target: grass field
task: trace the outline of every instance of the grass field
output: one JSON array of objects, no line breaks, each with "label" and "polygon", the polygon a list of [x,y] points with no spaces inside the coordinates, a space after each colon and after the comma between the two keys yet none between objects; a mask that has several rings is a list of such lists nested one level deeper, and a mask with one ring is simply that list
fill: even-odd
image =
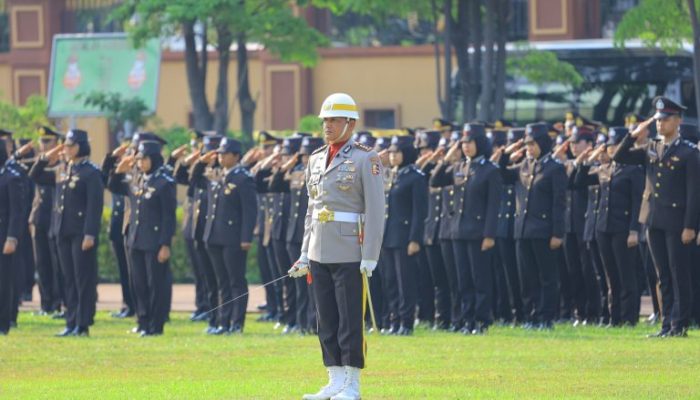
[{"label": "grass field", "polygon": [[[316,337],[281,337],[267,324],[256,323],[250,318],[244,336],[210,337],[203,335],[204,324],[188,322],[186,314],[175,314],[163,337],[139,338],[126,332],[133,326],[131,321],[114,320],[101,312],[89,338],[53,338],[53,334],[62,328],[61,322],[22,312],[18,328],[6,337],[0,337],[0,399],[300,399],[303,393],[316,391],[326,380]],[[700,398],[700,332],[692,330],[688,339],[646,339],[644,335],[657,329],[644,326],[633,329],[606,330],[602,328],[558,326],[554,332],[530,332],[504,327],[493,328],[486,337],[470,337],[418,329],[414,337],[389,337],[369,336],[368,367],[362,375],[363,399],[463,399],[476,398],[539,399],[546,398],[673,399]]]}]

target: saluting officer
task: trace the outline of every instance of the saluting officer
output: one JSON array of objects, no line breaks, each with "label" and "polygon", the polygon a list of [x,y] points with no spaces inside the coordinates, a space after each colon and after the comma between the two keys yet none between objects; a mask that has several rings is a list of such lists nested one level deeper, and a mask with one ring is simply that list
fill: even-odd
[{"label": "saluting officer", "polygon": [[[700,236],[698,236],[697,245],[693,247],[691,260],[693,260],[691,267],[691,272],[693,296],[691,326],[698,327],[700,324]],[[696,144],[700,143],[700,133],[698,130],[698,126],[694,124],[682,123],[680,126],[679,131],[683,139]]]},{"label": "saluting officer", "polygon": [[[606,146],[599,147],[590,157],[601,159],[601,164],[592,171],[600,185],[600,197],[598,208],[596,225],[598,246],[600,251],[609,289],[608,305],[610,314],[610,325],[615,326],[627,325],[635,326],[639,318],[640,297],[636,266],[634,260],[640,226],[638,219],[643,190],[644,172],[640,166],[620,164],[611,159],[620,143],[628,133],[627,127],[614,127],[609,129],[609,140]],[[588,168],[584,166],[580,172],[585,174]]]},{"label": "saluting officer", "polygon": [[[516,185],[516,217],[514,225],[514,236],[517,241],[517,250],[523,295],[524,311],[528,320],[526,328],[552,329],[559,297],[557,288],[558,278],[557,256],[556,252],[561,246],[565,231],[564,224],[566,173],[563,165],[551,155],[552,143],[546,123],[527,124],[525,140],[508,147],[499,158],[504,181]],[[526,144],[527,157],[513,166],[508,166],[509,160],[517,161],[523,154],[522,144]]]},{"label": "saluting officer", "polygon": [[[436,311],[433,329],[448,330],[451,322],[451,297],[447,274],[442,255],[438,235],[441,223],[440,219],[442,200],[442,188],[429,187],[429,192],[427,212],[425,223],[423,241],[423,249],[426,257],[434,288],[434,299]],[[441,131],[425,131],[420,133],[416,141],[420,156],[416,164],[426,176],[430,177],[437,164],[431,159],[437,150],[441,137]]]},{"label": "saluting officer", "polygon": [[[588,185],[576,185],[576,179],[582,165],[574,160],[564,160],[568,175],[567,190],[566,236],[564,243],[564,249],[566,258],[568,282],[571,286],[575,316],[574,326],[596,323],[600,313],[600,291],[596,276],[595,268],[586,247],[584,236],[586,221],[586,211],[588,207],[589,196]],[[593,128],[585,126],[575,126],[572,130],[572,135],[564,145],[558,149],[557,154],[563,157],[563,152],[567,151],[571,153],[573,158],[577,158],[583,154],[590,155],[597,138]]]},{"label": "saluting officer", "polygon": [[[175,215],[176,203],[175,182],[164,162],[161,152],[162,148],[160,143],[152,141],[143,141],[139,143],[136,155],[124,157],[110,177],[108,185],[111,191],[130,198],[131,210],[128,235],[127,239],[133,284],[136,300],[138,322],[141,337],[162,335],[168,308],[168,274],[171,242],[176,226]],[[129,172],[133,172],[133,163],[136,163],[140,177],[125,175]]]},{"label": "saluting officer", "polygon": [[[516,207],[515,189],[513,184],[504,184],[502,188],[498,217],[498,223],[496,233],[496,246],[506,281],[507,298],[510,305],[510,313],[505,321],[514,324],[520,324],[523,320],[523,307],[520,286],[520,280],[516,256],[516,250],[514,236],[514,223]],[[508,146],[518,141],[524,137],[525,132],[525,128],[510,128],[506,134],[506,140],[504,144],[495,140],[493,144],[494,149],[498,149],[502,147]],[[491,159],[494,163],[499,161],[493,154]]]},{"label": "saluting officer", "polygon": [[[125,224],[124,218],[127,213],[128,207],[124,195],[113,193],[111,195],[111,206],[112,206],[108,231],[108,235],[117,264],[122,292],[122,309],[118,312],[113,313],[112,316],[116,318],[126,318],[135,315],[136,308],[129,271],[129,258],[126,251],[126,246],[123,228]],[[106,154],[101,166],[103,181],[107,186],[108,180],[119,159],[118,154],[129,147],[129,142],[123,144],[113,152]],[[132,135],[137,137],[138,134]]]},{"label": "saluting officer", "polygon": [[[57,185],[55,205],[58,213],[55,227],[58,239],[58,246],[60,261],[64,276],[66,303],[66,328],[57,336],[89,336],[89,327],[94,323],[94,318],[97,298],[97,247],[102,215],[104,186],[100,169],[89,161],[90,147],[87,131],[75,129],[68,132],[64,143],[41,156],[30,172],[30,176],[37,184]],[[61,151],[66,162],[64,166],[55,170],[47,170],[46,167],[57,163]]]},{"label": "saluting officer", "polygon": [[[203,174],[195,174],[195,168],[192,168],[191,173],[190,180],[197,188],[194,195],[194,200],[192,222],[193,237],[195,241],[195,248],[199,263],[205,278],[209,302],[209,306],[213,308],[221,304],[220,293],[216,272],[206,247],[206,243],[204,240],[204,231],[208,214],[208,183],[207,176],[214,177],[218,172],[218,160],[213,159],[211,166],[205,167]],[[200,156],[217,150],[223,137],[219,135],[208,135],[203,138],[203,147],[193,162],[198,161]],[[218,313],[213,312],[208,315],[208,326],[205,330],[206,334],[215,335],[225,333],[219,326]]]},{"label": "saluting officer", "polygon": [[320,116],[323,120],[323,130],[329,145],[319,148],[311,157],[306,171],[309,202],[305,225],[305,233],[301,256],[289,272],[293,276],[305,276],[310,269],[311,286],[316,301],[319,327],[318,333],[323,355],[324,365],[328,368],[329,383],[315,395],[305,395],[304,399],[360,400],[360,371],[365,365],[364,315],[367,289],[362,274],[370,275],[377,265],[384,228],[384,205],[382,167],[379,157],[371,148],[348,141],[359,117],[356,104],[348,94],[337,93],[329,96],[322,105]]},{"label": "saluting officer", "polygon": [[454,239],[454,249],[462,299],[462,319],[464,323],[462,334],[484,334],[492,322],[493,292],[492,250],[495,245],[495,240],[498,218],[497,218],[502,188],[502,180],[498,167],[490,161],[491,145],[486,135],[485,128],[483,124],[469,123],[464,126],[460,150],[466,158],[453,169],[450,174],[441,173],[433,177],[434,183],[454,184],[457,217],[458,221]]},{"label": "saluting officer", "polygon": [[[286,192],[290,194],[287,229],[285,237],[287,253],[290,260],[296,260],[300,257],[304,231],[304,219],[308,205],[308,195],[305,184],[305,172],[310,154],[323,145],[323,139],[304,136],[295,136],[284,140],[282,154],[290,157],[272,176],[270,182],[270,192]],[[294,280],[295,290],[296,322],[298,329],[302,334],[316,331],[315,307],[309,291],[307,282],[300,280]]]},{"label": "saluting officer", "polygon": [[[25,266],[27,263],[27,244],[28,226],[24,223],[21,228],[22,230],[17,237],[18,243],[13,259],[13,266],[14,292],[11,316],[11,325],[16,328],[19,310],[19,306],[24,299],[25,273]],[[26,222],[30,210],[29,203],[31,187],[27,177],[27,169],[25,165],[19,162],[19,158],[16,152],[15,142],[13,139],[13,132],[6,130],[0,129],[0,138],[4,139],[5,146],[5,150],[8,155],[8,160],[4,162],[4,167],[18,173],[22,182],[21,188],[22,220]]]},{"label": "saluting officer", "polygon": [[[653,117],[642,123],[623,139],[613,159],[620,163],[646,165],[646,190],[648,197],[642,200],[648,209],[646,218],[639,221],[648,225],[648,242],[659,277],[662,309],[662,329],[653,336],[659,337],[674,336],[686,336],[691,313],[692,291],[690,272],[691,264],[691,247],[695,239],[700,209],[700,200],[698,196],[699,168],[698,151],[696,145],[682,139],[678,131],[682,119],[681,114],[686,108],[664,97],[656,97],[654,101],[656,112]],[[644,129],[654,121],[661,137],[651,141],[645,148],[632,148],[637,137]]]},{"label": "saluting officer", "polygon": [[463,155],[459,149],[460,132],[451,132],[449,138],[441,137],[437,150],[431,157],[429,162],[438,162],[431,172],[430,187],[441,189],[440,222],[438,230],[439,245],[447,277],[450,295],[450,322],[449,331],[454,332],[460,331],[463,327],[462,314],[462,300],[460,292],[457,268],[454,256],[454,240],[457,222],[456,214],[454,185],[438,186],[433,178],[442,168],[456,168]]},{"label": "saluting officer", "polygon": [[418,288],[418,257],[423,239],[424,222],[427,212],[427,178],[416,166],[417,152],[413,145],[414,139],[410,136],[395,136],[389,149],[390,163],[394,171],[394,178],[388,198],[388,215],[383,246],[387,252],[382,272],[387,280],[391,280],[393,275],[398,288],[398,308],[392,311],[392,325],[399,324],[398,335],[412,335],[416,311]]},{"label": "saluting officer", "polygon": [[[42,311],[48,313],[60,313],[63,299],[62,290],[62,274],[58,260],[58,252],[55,239],[50,229],[51,225],[54,199],[54,187],[46,185],[37,184],[33,201],[29,222],[32,227],[32,237],[37,269]],[[40,142],[39,152],[44,153],[58,146],[58,140],[63,136],[50,128],[46,126],[39,128]]]},{"label": "saluting officer", "polygon": [[216,272],[222,306],[220,310],[219,324],[224,333],[243,333],[248,297],[244,296],[235,302],[227,304],[232,299],[245,295],[248,290],[245,274],[246,270],[247,253],[251,246],[256,221],[257,209],[256,189],[252,176],[240,163],[242,148],[241,143],[231,138],[223,138],[216,153],[209,153],[195,168],[193,175],[198,176],[212,157],[218,157],[218,162],[221,169],[220,173],[210,177],[208,215],[203,237],[207,244],[207,248]]},{"label": "saluting officer", "polygon": [[10,331],[15,292],[14,272],[15,267],[13,261],[18,248],[18,242],[22,229],[22,225],[27,222],[23,220],[21,211],[24,207],[22,203],[23,182],[20,173],[6,166],[9,156],[5,139],[0,138],[0,242],[3,246],[0,256],[0,336],[7,335]]},{"label": "saluting officer", "polygon": [[194,161],[200,154],[200,150],[203,144],[202,140],[207,134],[201,131],[196,130],[192,133],[189,146],[193,151],[188,155],[183,157],[185,150],[176,149],[170,156],[180,161],[175,169],[174,176],[177,184],[187,186],[185,203],[182,208],[184,212],[182,230],[185,248],[193,273],[195,288],[195,310],[190,317],[190,321],[206,321],[208,317],[207,312],[211,309],[207,286],[206,277],[195,247],[194,230],[193,230],[195,210],[194,209],[195,199],[194,199],[197,188],[194,183],[190,181],[190,170]]},{"label": "saluting officer", "polygon": [[[260,147],[256,149],[248,167],[255,177],[258,196],[258,208],[256,229],[257,247],[257,258],[261,279],[266,282],[274,280],[278,275],[276,260],[273,253],[273,248],[271,244],[271,215],[272,209],[271,205],[274,200],[274,194],[269,191],[269,181],[265,179],[269,177],[269,170],[262,170],[262,164],[271,156],[281,141],[266,131],[262,131],[258,134],[261,140]],[[278,322],[281,314],[282,305],[282,284],[275,283],[265,287],[266,297],[266,303],[257,308],[267,311],[256,320],[260,322]]]}]

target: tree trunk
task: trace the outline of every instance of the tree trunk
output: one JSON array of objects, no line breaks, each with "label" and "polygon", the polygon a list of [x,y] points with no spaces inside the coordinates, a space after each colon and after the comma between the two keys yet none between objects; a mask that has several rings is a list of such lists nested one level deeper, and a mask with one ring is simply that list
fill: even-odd
[{"label": "tree trunk", "polygon": [[494,66],[495,58],[494,49],[496,26],[496,12],[498,0],[486,0],[486,11],[484,25],[484,38],[485,54],[481,71],[481,87],[479,119],[485,121],[492,121],[493,92],[495,84],[494,79]]},{"label": "tree trunk", "polygon": [[183,31],[185,43],[185,51],[186,73],[189,89],[190,100],[192,104],[192,109],[194,120],[194,128],[200,130],[211,130],[213,123],[213,119],[206,96],[205,81],[206,83],[206,60],[207,56],[206,45],[202,50],[202,54],[198,55],[196,44],[196,35],[194,29],[196,20],[193,20],[183,23]]},{"label": "tree trunk", "polygon": [[218,44],[217,49],[219,57],[217,90],[216,91],[215,109],[214,128],[218,135],[225,136],[228,129],[229,119],[228,79],[228,72],[230,61],[230,48],[232,44],[233,37],[227,26],[219,26],[217,29]]},{"label": "tree trunk", "polygon": [[473,117],[469,115],[469,95],[470,91],[469,78],[470,74],[469,55],[469,5],[469,0],[458,0],[457,20],[452,25],[452,38],[455,54],[457,59],[459,88],[462,101],[461,120],[465,121]]},{"label": "tree trunk", "polygon": [[700,22],[698,19],[697,11],[695,5],[695,0],[687,0],[693,31],[693,44],[694,52],[693,50],[694,73],[694,87],[696,106],[697,118],[700,119]]},{"label": "tree trunk", "polygon": [[464,96],[467,100],[466,115],[465,122],[474,119],[477,115],[477,102],[482,81],[481,77],[482,67],[482,34],[481,11],[481,0],[470,0],[468,10],[471,45],[473,50],[469,58],[471,59],[469,71],[468,93]]},{"label": "tree trunk", "polygon": [[444,94],[445,110],[443,114],[443,118],[453,122],[454,116],[454,97],[452,87],[453,61],[452,60],[452,26],[454,22],[452,16],[452,0],[444,0],[443,10],[445,17],[444,42],[445,61],[444,68]]},{"label": "tree trunk", "polygon": [[506,51],[507,37],[507,25],[509,10],[509,0],[499,0],[497,11],[497,30],[496,37],[497,47],[495,63],[495,85],[494,92],[493,119],[502,119],[505,113],[506,77],[506,65],[507,55]]},{"label": "tree trunk", "polygon": [[256,108],[256,103],[253,99],[250,92],[249,78],[248,69],[249,65],[246,44],[246,37],[244,33],[240,33],[237,38],[237,77],[238,89],[237,94],[241,118],[241,130],[252,139],[252,134],[254,127],[254,116]]},{"label": "tree trunk", "polygon": [[431,0],[431,7],[434,25],[434,54],[435,64],[436,86],[436,96],[441,115],[444,119],[446,112],[445,107],[446,105],[442,93],[441,61],[439,38],[438,21],[439,21],[436,3],[436,0]]}]

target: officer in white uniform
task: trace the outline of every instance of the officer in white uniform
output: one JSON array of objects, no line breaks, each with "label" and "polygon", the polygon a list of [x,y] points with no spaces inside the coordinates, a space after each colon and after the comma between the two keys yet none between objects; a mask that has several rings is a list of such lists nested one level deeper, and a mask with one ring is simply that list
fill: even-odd
[{"label": "officer in white uniform", "polygon": [[312,153],[305,172],[309,201],[305,222],[305,231],[300,258],[289,271],[293,277],[307,276],[317,306],[318,334],[322,349],[324,363],[329,373],[329,383],[316,394],[303,396],[307,400],[351,400],[360,399],[359,374],[365,363],[364,317],[367,289],[362,273],[369,276],[376,267],[382,240],[385,221],[383,169],[379,156],[369,147],[349,140],[359,117],[355,101],[348,94],[331,94],[324,102],[319,117],[323,119],[323,130],[327,144]]}]

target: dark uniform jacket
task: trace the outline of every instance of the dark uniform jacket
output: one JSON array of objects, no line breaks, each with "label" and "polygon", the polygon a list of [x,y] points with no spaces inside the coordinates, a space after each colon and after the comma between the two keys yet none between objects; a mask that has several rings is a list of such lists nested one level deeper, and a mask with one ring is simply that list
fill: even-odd
[{"label": "dark uniform jacket", "polygon": [[175,181],[166,167],[162,166],[152,174],[144,175],[139,179],[133,180],[124,174],[114,174],[110,177],[108,185],[112,192],[129,197],[132,209],[130,215],[127,243],[129,247],[139,250],[148,251],[157,251],[163,246],[170,246],[172,238],[175,232],[176,220],[175,212],[176,208],[176,196]]},{"label": "dark uniform jacket", "polygon": [[700,196],[698,191],[700,186],[699,159],[697,147],[693,144],[679,137],[669,144],[668,150],[664,151],[664,142],[660,139],[654,139],[644,147],[633,148],[635,140],[629,133],[621,143],[614,157],[615,162],[626,164],[646,165],[646,188],[643,199],[644,207],[648,209],[648,214],[642,213],[640,222],[651,228],[679,232],[685,228],[696,230],[700,213]]},{"label": "dark uniform jacket", "polygon": [[514,239],[544,239],[554,237],[563,238],[565,231],[565,225],[564,216],[566,204],[565,192],[567,183],[567,176],[563,165],[548,154],[538,159],[527,158],[516,165],[508,166],[509,156],[504,153],[499,162],[505,184],[514,184],[516,191],[516,216],[514,224]]},{"label": "dark uniform jacket", "polygon": [[408,246],[409,242],[423,243],[423,236],[424,222],[427,212],[427,181],[425,176],[413,163],[399,169],[394,178],[388,198],[388,216],[383,246],[387,248],[400,248]]},{"label": "dark uniform jacket", "polygon": [[608,233],[621,233],[631,231],[640,232],[638,218],[642,196],[644,177],[643,169],[636,165],[626,165],[614,162],[604,164],[592,170],[587,166],[581,166],[580,174],[591,174],[593,178],[589,181],[594,184],[599,183],[600,187],[600,192],[595,225],[597,231]]},{"label": "dark uniform jacket", "polygon": [[269,188],[270,192],[283,193],[288,193],[288,211],[284,214],[288,215],[286,231],[284,239],[286,242],[300,244],[303,242],[304,227],[304,221],[308,206],[308,194],[305,183],[305,166],[301,162],[286,173],[278,172],[273,174],[270,179]]},{"label": "dark uniform jacket", "polygon": [[[427,213],[425,221],[423,243],[429,246],[437,244],[438,240],[438,235],[441,223],[440,219],[442,204],[442,188],[438,187],[429,187]],[[426,165],[420,170],[427,176],[431,176],[436,165],[432,163]]]},{"label": "dark uniform jacket", "polygon": [[[252,175],[243,166],[235,166],[229,172],[224,171],[218,179],[209,181],[208,185],[209,195],[208,215],[204,233],[205,242],[212,245],[227,246],[240,246],[240,243],[251,243],[253,239],[253,234],[256,223],[257,209],[256,189]],[[193,175],[198,182],[203,171],[203,164],[196,164]]]},{"label": "dark uniform jacket", "polygon": [[257,229],[258,233],[262,238],[262,242],[264,246],[268,246],[271,238],[271,234],[274,211],[275,193],[270,192],[270,185],[271,169],[259,169],[255,175],[255,182],[258,195],[258,206]]},{"label": "dark uniform jacket", "polygon": [[580,187],[574,184],[577,172],[582,167],[578,166],[575,166],[568,171],[567,188],[566,194],[567,200],[567,204],[565,218],[565,228],[567,233],[574,233],[579,235],[583,234],[585,226],[585,216],[588,204],[588,187]]},{"label": "dark uniform jacket", "polygon": [[[588,242],[595,240],[596,224],[598,213],[598,207],[600,196],[600,187],[598,181],[597,176],[589,173],[591,166],[586,167],[579,167],[576,172],[574,184],[577,188],[587,188],[588,197],[586,211],[584,215],[585,219],[585,222],[583,234],[583,241]],[[597,164],[593,166],[596,168],[600,165]]]},{"label": "dark uniform jacket", "polygon": [[457,225],[454,235],[454,239],[463,240],[476,240],[486,237],[495,238],[498,224],[498,214],[502,188],[502,179],[498,167],[482,156],[470,161],[465,161],[444,169],[440,168],[433,177],[433,184],[438,186],[454,184]]},{"label": "dark uniform jacket", "polygon": [[511,239],[514,237],[514,225],[516,206],[515,189],[514,185],[503,185],[500,201],[496,234],[496,238]]},{"label": "dark uniform jacket", "polygon": [[101,170],[86,158],[74,164],[60,164],[50,170],[45,169],[49,161],[39,159],[32,168],[29,175],[35,183],[42,185],[56,185],[55,220],[51,228],[55,236],[91,236],[97,239],[100,229],[102,217],[104,187]]},{"label": "dark uniform jacket", "polygon": [[0,243],[4,244],[8,236],[18,240],[24,228],[23,224],[26,223],[20,210],[23,208],[22,202],[23,182],[21,174],[14,169],[4,166],[0,166]]}]

